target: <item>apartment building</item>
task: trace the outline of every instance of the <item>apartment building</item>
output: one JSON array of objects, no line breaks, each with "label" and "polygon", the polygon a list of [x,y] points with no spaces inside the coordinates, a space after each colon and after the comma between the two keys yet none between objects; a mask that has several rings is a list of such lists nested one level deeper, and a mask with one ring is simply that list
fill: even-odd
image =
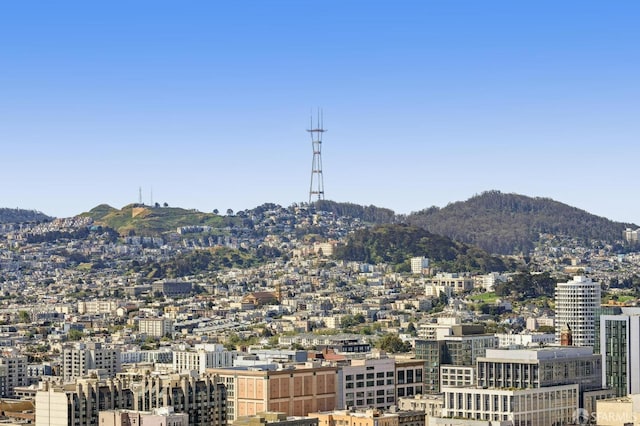
[{"label": "apartment building", "polygon": [[103,410],[99,411],[99,426],[130,426],[135,425],[156,426],[189,426],[189,421],[188,414],[184,413],[176,413],[172,407],[161,407],[148,412],[127,410]]},{"label": "apartment building", "polygon": [[337,375],[337,409],[343,409],[347,408],[352,409],[375,408],[383,409],[395,404],[395,375],[395,360],[379,353],[376,357],[370,356],[364,359],[352,359],[348,365],[341,366]]},{"label": "apartment building", "polygon": [[232,367],[237,354],[234,352],[226,350],[222,344],[204,344],[202,345],[197,345],[193,348],[182,350],[176,350],[173,354],[173,368],[177,373],[192,371],[196,371],[200,374],[204,374],[208,368],[225,368]]},{"label": "apartment building", "polygon": [[174,321],[168,318],[160,317],[155,318],[139,318],[138,324],[139,332],[144,335],[159,338],[163,337],[167,335],[172,336],[174,331]]},{"label": "apartment building", "polygon": [[220,369],[207,369],[208,373],[218,376],[221,383],[226,386],[228,397],[228,407],[227,412],[229,421],[233,421],[239,417],[255,415],[260,412],[269,411],[275,411],[282,412],[289,416],[305,416],[309,412],[330,410],[336,407],[336,385],[337,367],[322,366],[318,363],[307,362],[303,364],[293,365],[280,369],[273,365],[269,366],[239,367]]},{"label": "apartment building", "polygon": [[64,382],[71,382],[77,378],[81,378],[87,375],[90,370],[102,370],[110,376],[113,376],[121,370],[120,355],[119,349],[104,346],[100,343],[95,342],[89,343],[82,343],[78,342],[64,347],[63,352],[62,374]]},{"label": "apartment building", "polygon": [[11,397],[15,396],[14,388],[18,387],[27,386],[29,383],[29,378],[27,374],[28,357],[24,355],[11,354],[7,353],[0,357],[0,397]]},{"label": "apartment building", "polygon": [[561,339],[561,331],[565,326],[569,326],[572,332],[573,346],[589,346],[593,347],[595,342],[595,322],[596,310],[600,307],[601,299],[601,289],[600,284],[582,276],[575,276],[572,280],[565,283],[558,283],[556,287],[555,296],[555,311],[556,343],[560,343]]},{"label": "apartment building", "polygon": [[37,426],[94,426],[98,424],[99,411],[121,409],[146,412],[163,407],[173,407],[175,413],[184,413],[188,415],[188,426],[227,426],[226,411],[227,400],[225,387],[214,377],[208,375],[196,377],[187,374],[153,375],[142,373],[119,374],[115,379],[102,380],[96,379],[78,379],[75,383],[60,385],[44,381],[35,396]]}]

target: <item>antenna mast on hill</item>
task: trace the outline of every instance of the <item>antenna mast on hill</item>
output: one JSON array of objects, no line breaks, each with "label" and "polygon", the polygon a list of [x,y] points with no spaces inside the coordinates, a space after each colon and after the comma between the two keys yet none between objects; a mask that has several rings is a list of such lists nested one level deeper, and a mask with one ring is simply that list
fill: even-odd
[{"label": "antenna mast on hill", "polygon": [[142,187],[139,187],[139,204],[141,205],[143,204],[142,195]]},{"label": "antenna mast on hill", "polygon": [[323,133],[326,131],[323,127],[323,117],[322,110],[318,110],[316,126],[314,128],[313,117],[311,117],[311,127],[306,131],[310,133],[312,143],[313,155],[311,175],[311,181],[309,195],[309,205],[315,196],[319,200],[324,200],[324,191],[321,153],[322,137]]}]

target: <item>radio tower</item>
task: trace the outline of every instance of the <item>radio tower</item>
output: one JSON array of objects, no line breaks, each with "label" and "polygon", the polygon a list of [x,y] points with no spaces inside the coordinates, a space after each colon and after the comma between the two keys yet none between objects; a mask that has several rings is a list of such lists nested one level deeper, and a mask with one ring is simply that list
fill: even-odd
[{"label": "radio tower", "polygon": [[309,197],[309,204],[311,204],[313,198],[317,195],[317,200],[324,200],[324,190],[322,168],[321,150],[322,140],[322,134],[326,131],[323,127],[323,118],[322,111],[319,109],[315,128],[313,122],[313,117],[311,117],[311,125],[307,132],[309,132],[311,137],[313,152],[313,156]]}]

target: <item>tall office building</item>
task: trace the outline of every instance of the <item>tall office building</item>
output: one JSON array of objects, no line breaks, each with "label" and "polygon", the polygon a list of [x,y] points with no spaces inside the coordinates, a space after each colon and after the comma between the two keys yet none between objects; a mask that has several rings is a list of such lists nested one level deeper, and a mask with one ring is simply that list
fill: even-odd
[{"label": "tall office building", "polygon": [[602,380],[604,385],[615,390],[617,396],[624,396],[628,394],[640,394],[640,372],[637,367],[640,363],[640,308],[622,308],[622,313],[618,315],[600,315],[600,350],[603,359]]},{"label": "tall office building", "polygon": [[595,318],[596,310],[600,307],[601,297],[601,291],[600,284],[588,278],[580,276],[575,276],[573,280],[565,283],[558,283],[556,287],[555,298],[556,327],[556,342],[560,344],[561,338],[561,331],[567,324],[572,332],[572,341],[574,346],[594,346],[595,340]]},{"label": "tall office building", "polygon": [[[416,340],[415,345],[416,359],[425,360],[424,378],[425,382],[424,393],[440,393],[440,387],[442,368],[446,369],[447,382],[450,382],[451,375],[459,373],[466,377],[462,380],[474,375],[473,370],[477,358],[485,355],[485,350],[497,347],[498,339],[492,334],[484,334],[484,326],[470,325],[452,325],[448,330],[444,329],[432,339]],[[456,367],[470,367],[470,370]]]}]

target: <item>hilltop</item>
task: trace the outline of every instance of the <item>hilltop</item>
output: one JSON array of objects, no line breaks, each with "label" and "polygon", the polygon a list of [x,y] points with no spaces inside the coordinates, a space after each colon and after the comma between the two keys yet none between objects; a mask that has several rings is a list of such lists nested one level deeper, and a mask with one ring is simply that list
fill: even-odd
[{"label": "hilltop", "polygon": [[52,220],[53,218],[48,216],[43,213],[33,210],[4,208],[0,208],[0,223],[14,223],[37,222],[47,222]]},{"label": "hilltop", "polygon": [[137,235],[159,235],[166,232],[175,231],[177,227],[196,226],[209,226],[213,228],[220,228],[230,224],[229,218],[210,213],[205,213],[194,210],[172,207],[149,206],[137,204],[131,204],[119,209],[114,208],[106,204],[102,204],[79,216],[90,217],[99,225],[106,226],[115,230],[123,236],[133,232]]},{"label": "hilltop", "polygon": [[[121,235],[157,236],[167,232],[174,232],[179,227],[198,226],[210,227],[209,234],[229,234],[230,228],[240,228],[249,233],[258,232],[278,233],[295,226],[298,234],[307,232],[321,235],[326,238],[335,238],[335,235],[324,234],[323,228],[314,225],[302,226],[305,216],[322,212],[351,221],[355,227],[403,223],[424,229],[433,234],[445,236],[455,241],[474,245],[494,254],[529,254],[536,246],[542,234],[571,238],[581,244],[591,240],[613,245],[620,242],[623,230],[628,227],[637,228],[634,224],[615,222],[548,198],[533,197],[517,194],[508,194],[497,191],[488,191],[464,201],[453,202],[442,208],[432,207],[406,215],[396,215],[393,210],[387,208],[324,200],[307,205],[293,205],[287,208],[271,203],[266,203],[253,209],[218,215],[217,211],[205,213],[192,209],[155,205],[131,204],[118,209],[104,203],[79,216],[92,218],[97,224],[114,229]],[[9,222],[46,221],[52,219],[38,212],[14,209],[0,209],[0,223]],[[268,225],[259,229],[253,227],[263,221]]]},{"label": "hilltop", "polygon": [[583,241],[596,240],[611,243],[621,240],[624,229],[628,227],[637,228],[637,225],[612,221],[548,198],[530,197],[517,194],[507,194],[496,191],[488,191],[464,201],[452,203],[443,208],[433,207],[408,215],[405,220],[409,224],[423,228],[433,233],[446,236],[455,240],[476,245],[490,252],[502,254],[529,253],[535,246],[541,234],[549,234],[567,236]]}]

